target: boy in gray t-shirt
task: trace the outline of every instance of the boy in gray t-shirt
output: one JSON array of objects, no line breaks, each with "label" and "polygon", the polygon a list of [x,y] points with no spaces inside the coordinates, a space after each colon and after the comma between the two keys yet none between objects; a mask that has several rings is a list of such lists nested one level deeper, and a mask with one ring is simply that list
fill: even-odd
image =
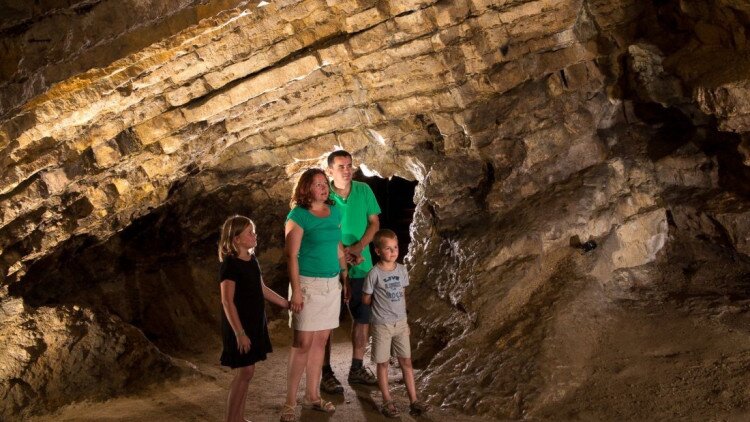
[{"label": "boy in gray t-shirt", "polygon": [[418,415],[429,410],[431,406],[421,401],[417,400],[411,356],[406,309],[405,287],[409,285],[408,274],[404,266],[396,262],[398,255],[398,242],[396,234],[392,230],[384,229],[378,231],[374,237],[375,252],[381,259],[368,273],[363,286],[362,302],[371,306],[370,329],[373,341],[372,358],[377,365],[378,384],[383,396],[381,411],[387,417],[398,417],[400,412],[391,398],[388,386],[388,367],[392,347],[400,364],[411,404],[410,409],[412,414]]}]

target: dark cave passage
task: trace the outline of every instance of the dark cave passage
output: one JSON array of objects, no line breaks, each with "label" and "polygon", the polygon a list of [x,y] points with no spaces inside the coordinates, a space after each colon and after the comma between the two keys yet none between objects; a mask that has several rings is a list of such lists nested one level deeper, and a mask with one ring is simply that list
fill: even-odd
[{"label": "dark cave passage", "polygon": [[[381,209],[380,220],[380,227],[393,230],[398,235],[399,245],[399,262],[403,263],[404,256],[407,254],[409,245],[411,241],[410,228],[413,218],[415,207],[413,200],[415,189],[417,185],[417,181],[410,181],[397,176],[387,179],[376,176],[367,177],[360,169],[354,174],[354,179],[368,184],[373,191]],[[369,244],[374,262],[378,261],[373,244]]]}]

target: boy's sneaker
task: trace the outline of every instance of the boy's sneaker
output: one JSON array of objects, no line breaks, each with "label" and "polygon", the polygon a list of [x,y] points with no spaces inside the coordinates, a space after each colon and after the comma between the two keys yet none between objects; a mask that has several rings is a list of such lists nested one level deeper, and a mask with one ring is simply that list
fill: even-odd
[{"label": "boy's sneaker", "polygon": [[431,406],[428,404],[424,402],[418,400],[411,403],[410,408],[410,414],[414,416],[418,416],[431,410]]},{"label": "boy's sneaker", "polygon": [[321,391],[330,394],[342,394],[344,391],[343,385],[338,380],[333,372],[328,373],[324,373],[322,376],[320,386]]},{"label": "boy's sneaker", "polygon": [[363,366],[357,369],[351,369],[348,376],[348,380],[349,384],[377,385],[377,378],[370,369],[365,366]]}]

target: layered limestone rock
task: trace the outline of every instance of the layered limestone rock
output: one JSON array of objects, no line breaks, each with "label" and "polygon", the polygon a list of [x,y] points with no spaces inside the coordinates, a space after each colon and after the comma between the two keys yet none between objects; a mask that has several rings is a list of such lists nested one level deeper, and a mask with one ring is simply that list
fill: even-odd
[{"label": "layered limestone rock", "polygon": [[[102,375],[102,391],[60,388],[69,376],[50,364],[60,353],[39,343],[36,333],[57,332],[63,345],[80,338],[79,324],[93,334],[89,343],[115,341],[140,359],[123,359],[118,352],[96,353],[78,373],[83,381],[111,362],[123,362],[121,374],[171,367],[154,345],[175,354],[199,346],[214,334],[218,305],[214,257],[219,224],[231,213],[249,214],[259,226],[259,255],[267,282],[283,292],[282,226],[293,179],[337,146],[354,152],[356,161],[384,176],[398,175],[419,182],[409,258],[415,360],[422,369],[420,381],[431,402],[501,418],[641,419],[733,415],[746,411],[747,327],[750,238],[745,50],[746,7],[735,2],[535,1],[323,0],[141,2],[109,26],[116,3],[106,0],[18,10],[18,17],[3,23],[6,47],[18,59],[3,65],[0,177],[0,303],[13,327],[35,324],[31,335],[5,331],[7,350],[36,350],[2,364],[10,383],[0,386],[7,412],[40,412],[73,400],[127,391],[127,377]],[[34,61],[33,34],[53,33],[60,21],[74,29],[50,38],[50,56]],[[34,394],[36,385],[58,391],[45,400]]]}]

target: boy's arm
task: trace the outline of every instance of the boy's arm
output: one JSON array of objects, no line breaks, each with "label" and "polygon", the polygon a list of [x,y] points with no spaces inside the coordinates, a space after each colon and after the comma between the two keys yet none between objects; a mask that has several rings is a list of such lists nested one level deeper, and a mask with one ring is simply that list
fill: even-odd
[{"label": "boy's arm", "polygon": [[366,305],[371,305],[372,301],[372,294],[374,291],[374,287],[375,281],[372,272],[369,272],[364,281],[363,286],[362,303]]}]

